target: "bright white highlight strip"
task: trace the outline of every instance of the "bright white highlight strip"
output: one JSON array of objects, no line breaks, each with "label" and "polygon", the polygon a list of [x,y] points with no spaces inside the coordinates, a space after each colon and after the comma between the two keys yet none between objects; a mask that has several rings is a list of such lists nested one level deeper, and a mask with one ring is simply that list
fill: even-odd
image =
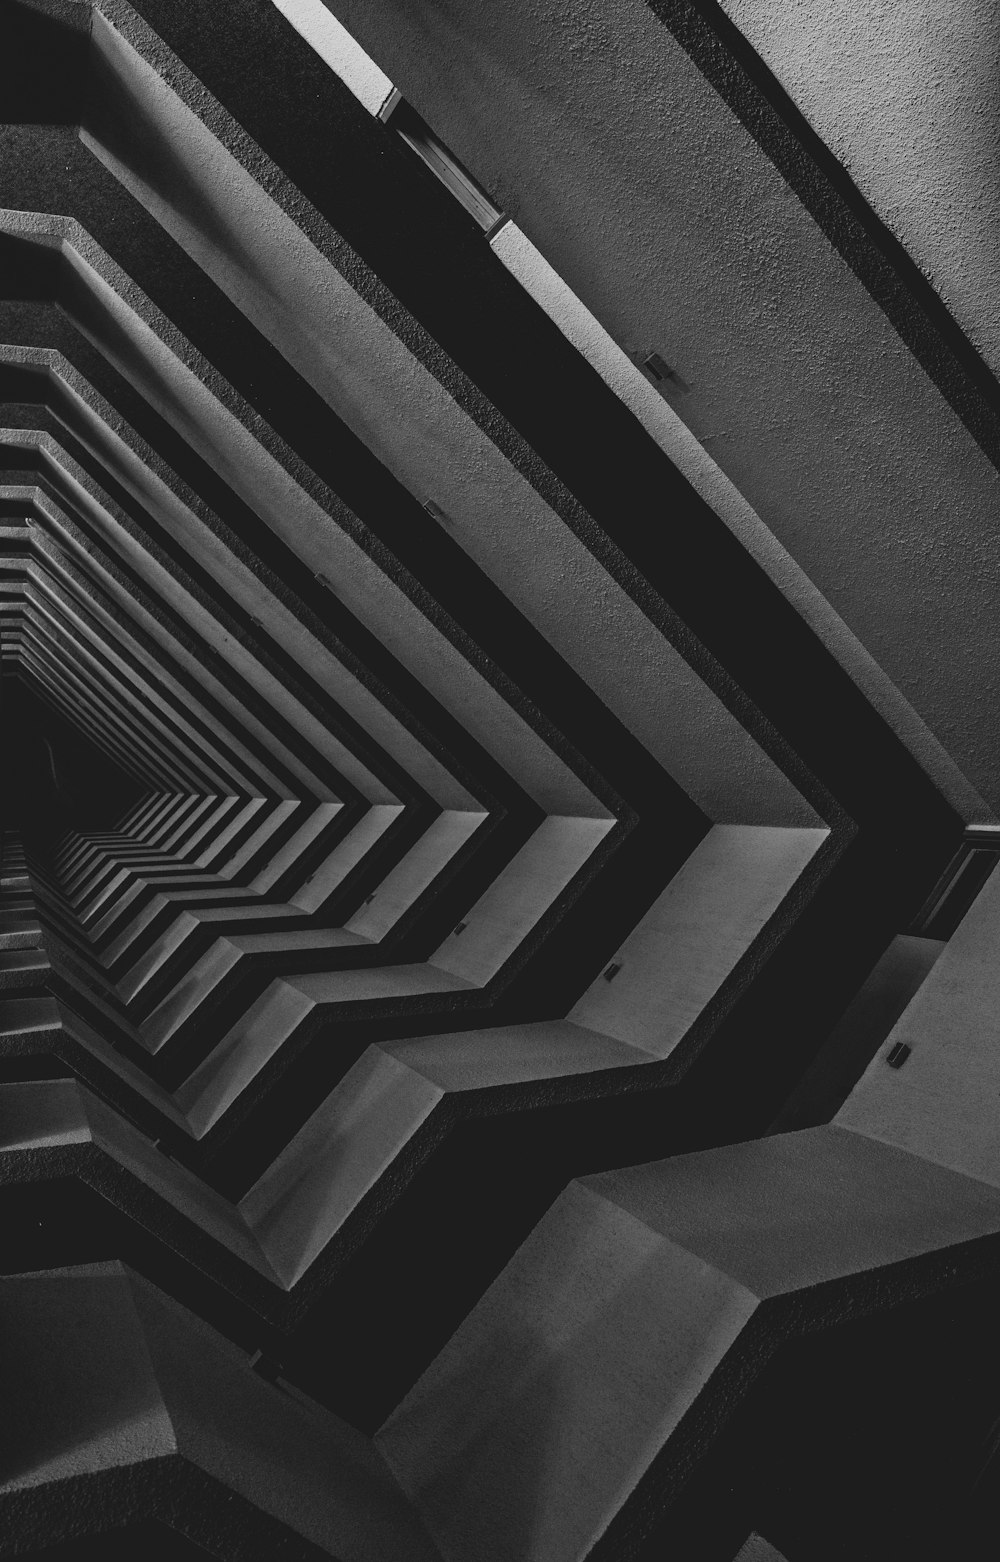
[{"label": "bright white highlight strip", "polygon": [[377,115],[393,89],[393,84],[320,0],[273,0],[277,7],[291,24],[370,113]]}]

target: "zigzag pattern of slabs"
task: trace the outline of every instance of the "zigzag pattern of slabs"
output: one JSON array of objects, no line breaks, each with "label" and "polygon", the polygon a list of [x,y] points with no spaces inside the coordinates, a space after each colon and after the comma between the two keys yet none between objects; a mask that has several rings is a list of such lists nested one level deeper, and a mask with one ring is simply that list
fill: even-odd
[{"label": "zigzag pattern of slabs", "polygon": [[[263,0],[209,22],[165,4],[24,0],[0,22],[26,85],[8,97],[0,183],[0,637],[3,677],[93,747],[134,801],[82,819],[64,785],[4,825],[0,922],[0,1190],[7,1227],[3,1313],[24,1350],[19,1405],[38,1397],[35,1428],[0,1492],[15,1553],[104,1530],[165,1527],[215,1555],[486,1556],[423,1496],[434,1416],[465,1413],[433,1384],[464,1353],[490,1299],[453,1331],[571,1176],[761,1133],[880,949],[910,919],[955,846],[960,820],[894,733],[682,472],[459,219],[446,196]],[[556,1512],[552,1545],[576,1556],[620,1510],[640,1477],[607,1465],[571,1524]],[[264,59],[306,85],[304,124],[322,129],[322,148],[280,120],[261,72]],[[76,1316],[87,1340],[71,1360],[46,1360],[35,1315],[58,1333]],[[510,1556],[502,1492],[473,1517]],[[530,1238],[546,1265],[572,1185]],[[255,108],[234,87],[249,48],[257,62]],[[424,1372],[376,1448],[340,1416],[372,1432]],[[61,1432],[46,1417],[58,1384],[68,1410]],[[470,324],[478,319],[499,356],[488,367]],[[649,513],[669,520],[669,535],[650,543]],[[974,1201],[967,1238],[993,1218]],[[842,1144],[832,1128],[802,1142]]]}]

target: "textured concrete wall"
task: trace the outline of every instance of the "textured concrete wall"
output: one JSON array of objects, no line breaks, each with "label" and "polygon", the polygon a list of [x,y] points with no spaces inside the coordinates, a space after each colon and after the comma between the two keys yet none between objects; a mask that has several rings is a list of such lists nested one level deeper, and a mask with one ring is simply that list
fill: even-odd
[{"label": "textured concrete wall", "polygon": [[[815,816],[796,790],[509,462],[329,261],[338,241],[315,218],[285,211],[259,186],[273,178],[265,167],[242,167],[199,117],[160,82],[154,70],[101,18],[94,33],[103,68],[102,91],[115,102],[115,113],[83,130],[84,141],[239,306],[412,494],[439,504],[456,539],[709,814],[725,822],[809,824]],[[507,764],[523,759],[528,789],[555,812],[595,812],[588,795],[497,700],[485,681],[474,678],[444,639],[419,622],[393,583],[374,575],[353,545],[301,498],[295,501],[286,484],[283,497],[265,516],[313,567],[327,573],[341,599],[367,623],[373,596],[380,601],[380,637],[490,747],[502,731]],[[221,445],[210,457],[238,483],[252,459],[245,433],[225,457]],[[260,509],[267,485],[258,475],[243,494]],[[171,148],[182,143],[195,151],[181,176]],[[169,409],[170,393],[161,386],[152,393]]]},{"label": "textured concrete wall", "polygon": [[1000,226],[994,194],[1000,169],[1000,104],[995,87],[1000,63],[1000,10],[989,0],[879,0],[862,7],[845,0],[721,0],[723,8],[753,45],[881,217],[897,235],[995,371],[1000,367],[1000,273],[997,266]]},{"label": "textured concrete wall", "polygon": [[[992,1188],[865,1137],[824,1127],[588,1177],[569,1185],[383,1427],[377,1441],[397,1478],[422,1514],[446,1562],[583,1562],[663,1445],[683,1446],[683,1419],[729,1352],[743,1354],[740,1376],[745,1386],[767,1354],[761,1342],[780,1317],[780,1299],[798,1293],[808,1307],[840,1284],[838,1310],[864,1273],[993,1232],[1000,1226],[1000,1207]],[[729,1408],[737,1378],[716,1381]]]},{"label": "textured concrete wall", "polygon": [[1000,802],[1000,736],[987,712],[1000,710],[1000,639],[994,607],[999,583],[992,529],[1000,490],[997,474],[865,290],[734,115],[646,5],[540,0],[513,8],[474,6],[467,0],[405,5],[338,0],[331,7],[625,349],[660,352],[689,389],[670,393],[680,415],[993,806]]}]

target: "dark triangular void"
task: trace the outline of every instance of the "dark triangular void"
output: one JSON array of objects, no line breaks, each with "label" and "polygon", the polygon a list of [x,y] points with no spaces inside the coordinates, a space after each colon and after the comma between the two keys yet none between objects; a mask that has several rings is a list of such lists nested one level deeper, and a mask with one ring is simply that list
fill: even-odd
[{"label": "dark triangular void", "polygon": [[141,788],[88,739],[85,728],[72,725],[18,678],[5,677],[0,684],[5,739],[2,781],[2,814],[6,823],[33,835],[52,835],[67,830],[105,830],[138,800]]}]

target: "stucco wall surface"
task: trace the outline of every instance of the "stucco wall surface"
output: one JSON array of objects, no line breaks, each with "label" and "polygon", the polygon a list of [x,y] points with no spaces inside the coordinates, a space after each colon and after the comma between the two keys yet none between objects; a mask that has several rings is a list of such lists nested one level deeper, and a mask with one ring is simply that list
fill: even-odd
[{"label": "stucco wall surface", "polygon": [[[460,544],[710,816],[728,822],[809,824],[816,817],[791,784],[557,516],[341,275],[292,218],[261,186],[262,170],[247,170],[102,17],[94,26],[104,68],[103,91],[121,98],[118,109],[125,128],[83,131],[84,142],[208,272],[390,471],[421,501],[431,496]],[[410,605],[390,582],[379,583],[334,526],[300,498],[286,492],[273,509],[295,515],[283,533],[305,558],[303,536],[311,536],[309,562],[327,573],[338,596],[368,622],[373,594],[379,599],[379,636],[489,747],[501,732],[506,763],[521,753],[546,779],[537,795],[552,811],[594,813],[592,800],[478,679],[474,699],[462,690],[473,675],[428,624],[415,625]],[[238,485],[251,458],[243,444],[227,457],[219,443],[210,457]],[[168,390],[165,370],[155,394],[166,408],[182,393]],[[177,147],[184,146],[188,161],[179,169]],[[337,236],[322,232],[332,255]],[[266,488],[260,475],[252,481],[261,496]]]},{"label": "stucco wall surface", "polygon": [[989,0],[877,0],[862,7],[846,0],[721,0],[721,5],[763,59],[886,224],[904,244],[993,369],[1000,370],[1000,225],[995,194],[1000,162],[1000,99],[995,88],[1000,64],[1000,10]]},{"label": "stucco wall surface", "polygon": [[395,4],[337,0],[330,7],[627,351],[658,351],[690,389],[670,392],[676,410],[988,800],[1000,800],[1000,733],[991,712],[1000,710],[1000,630],[995,519],[1000,491],[996,471],[775,168],[664,27],[640,0],[539,0],[486,8],[464,0]]}]

